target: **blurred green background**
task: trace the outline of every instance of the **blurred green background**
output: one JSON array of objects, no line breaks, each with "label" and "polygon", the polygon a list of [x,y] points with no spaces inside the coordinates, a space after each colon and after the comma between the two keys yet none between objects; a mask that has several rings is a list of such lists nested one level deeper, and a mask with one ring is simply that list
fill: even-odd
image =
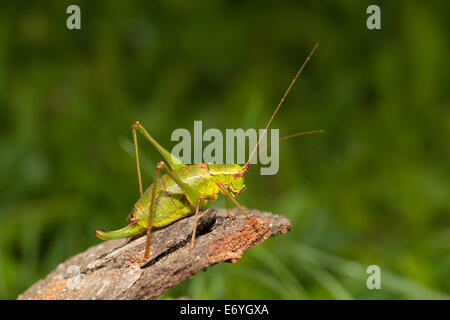
[{"label": "blurred green background", "polygon": [[[101,241],[94,236],[95,228],[116,229],[125,225],[125,219],[138,196],[130,127],[138,119],[168,151],[175,145],[169,138],[175,128],[193,129],[193,120],[203,120],[203,128],[263,128],[286,87],[316,41],[321,44],[272,124],[283,135],[305,130],[324,128],[327,133],[294,139],[280,143],[280,170],[276,176],[259,176],[259,170],[250,170],[246,178],[247,190],[239,197],[242,205],[287,216],[292,221],[293,231],[273,238],[246,253],[236,264],[218,264],[169,290],[162,298],[185,296],[198,299],[315,299],[450,298],[450,185],[449,14],[449,1],[197,1],[4,1],[0,6],[0,298],[12,299],[69,257]],[[145,186],[151,183],[154,165],[162,157],[140,137]],[[66,7],[71,4],[80,5],[82,30],[71,31],[66,28]],[[366,29],[366,7],[371,4],[380,4],[382,30]],[[381,267],[381,290],[366,289],[366,267],[375,264]],[[226,207],[222,197],[211,206]]]}]

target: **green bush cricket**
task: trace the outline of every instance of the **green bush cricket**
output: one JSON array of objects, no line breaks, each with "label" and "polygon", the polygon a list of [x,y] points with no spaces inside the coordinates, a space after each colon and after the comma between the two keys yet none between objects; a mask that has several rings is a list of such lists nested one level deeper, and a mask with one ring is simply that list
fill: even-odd
[{"label": "green bush cricket", "polygon": [[[208,200],[216,201],[220,192],[225,196],[229,217],[231,217],[230,212],[229,200],[235,203],[251,223],[256,226],[255,220],[251,218],[235,198],[246,188],[243,177],[251,166],[250,161],[254,155],[263,137],[290,90],[318,46],[316,43],[288,87],[266,126],[264,132],[260,137],[252,152],[244,166],[236,164],[222,164],[206,163],[187,165],[161,146],[146,130],[137,120],[133,125],[132,130],[140,197],[134,205],[132,210],[128,217],[132,222],[122,229],[111,231],[96,230],[95,235],[102,240],[106,240],[132,236],[147,232],[147,238],[144,259],[148,260],[151,234],[152,227],[164,227],[195,212],[194,224],[190,247],[192,249],[194,245],[199,210],[206,207]],[[137,139],[137,131],[141,132],[144,136],[159,152],[166,162],[160,161],[156,166],[153,183],[143,193]],[[283,140],[296,136],[323,132],[323,130],[315,130],[295,134],[278,139]],[[159,177],[160,170],[165,172],[164,176]]]}]

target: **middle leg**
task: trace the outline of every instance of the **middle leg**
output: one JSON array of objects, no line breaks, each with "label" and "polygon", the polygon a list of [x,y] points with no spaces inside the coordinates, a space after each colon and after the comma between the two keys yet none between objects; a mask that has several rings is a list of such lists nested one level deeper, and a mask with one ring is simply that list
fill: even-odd
[{"label": "middle leg", "polygon": [[197,202],[197,204],[195,214],[193,232],[191,240],[190,249],[191,250],[192,250],[194,246],[194,244],[196,233],[198,219],[198,215],[200,207],[201,202],[207,198],[203,196],[200,196]]},{"label": "middle leg", "polygon": [[156,167],[155,172],[153,183],[151,199],[149,212],[149,216],[147,230],[147,236],[144,256],[145,260],[147,260],[149,255],[149,250],[151,234],[151,229],[152,217],[155,205],[155,197],[157,186],[159,171],[162,167],[163,166],[162,162],[159,162]]}]

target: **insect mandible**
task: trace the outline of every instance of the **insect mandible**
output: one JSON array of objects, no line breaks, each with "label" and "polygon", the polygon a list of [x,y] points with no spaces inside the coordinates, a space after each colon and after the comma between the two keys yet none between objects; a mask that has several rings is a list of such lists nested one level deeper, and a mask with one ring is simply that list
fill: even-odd
[{"label": "insect mandible", "polygon": [[[194,245],[199,209],[206,207],[208,201],[216,201],[220,192],[225,196],[229,218],[230,212],[229,200],[235,203],[251,223],[256,226],[255,220],[251,218],[235,198],[246,188],[243,177],[250,167],[250,161],[254,155],[263,137],[287,95],[319,44],[316,43],[300,68],[297,72],[272,115],[246,163],[242,166],[238,164],[224,164],[206,163],[187,165],[173,155],[159,144],[137,120],[133,125],[132,130],[140,197],[134,205],[132,210],[128,217],[132,222],[122,229],[111,231],[96,230],[95,235],[102,240],[108,240],[137,235],[147,231],[144,259],[148,259],[152,227],[164,227],[195,212],[193,232],[191,239],[190,250]],[[141,132],[144,136],[159,152],[166,162],[160,161],[156,166],[153,183],[143,192],[137,140],[137,131]],[[323,130],[313,130],[294,134],[280,139],[284,140],[296,136],[323,132]],[[159,177],[160,170],[164,170],[165,174]]]}]

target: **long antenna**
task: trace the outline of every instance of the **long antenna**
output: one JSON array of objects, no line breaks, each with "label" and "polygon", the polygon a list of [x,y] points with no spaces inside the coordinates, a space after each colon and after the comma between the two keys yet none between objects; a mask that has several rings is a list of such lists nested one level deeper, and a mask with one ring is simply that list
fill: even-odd
[{"label": "long antenna", "polygon": [[319,44],[319,42],[317,42],[313,47],[311,51],[304,62],[291,82],[289,86],[285,92],[282,98],[267,124],[262,135],[260,137],[258,141],[249,158],[245,164],[242,171],[236,175],[242,176],[247,172],[249,167],[250,167],[250,161],[254,155],[261,141],[272,121],[277,113],[283,102],[285,98],[291,89],[293,85],[301,73],[315,51]]},{"label": "long antenna", "polygon": [[322,129],[317,129],[319,130],[315,130],[300,132],[296,133],[286,136],[279,138],[279,141],[287,140],[288,139],[299,136],[303,135],[307,135],[320,133],[324,133],[326,131]]},{"label": "long antenna", "polygon": [[[292,138],[299,136],[306,135],[316,134],[325,132],[326,131],[322,129],[318,129],[318,130],[305,131],[296,133],[279,138],[277,142],[278,142]],[[271,147],[272,144],[268,144],[264,149],[260,149],[258,153],[258,157],[260,155],[262,151]]]}]

